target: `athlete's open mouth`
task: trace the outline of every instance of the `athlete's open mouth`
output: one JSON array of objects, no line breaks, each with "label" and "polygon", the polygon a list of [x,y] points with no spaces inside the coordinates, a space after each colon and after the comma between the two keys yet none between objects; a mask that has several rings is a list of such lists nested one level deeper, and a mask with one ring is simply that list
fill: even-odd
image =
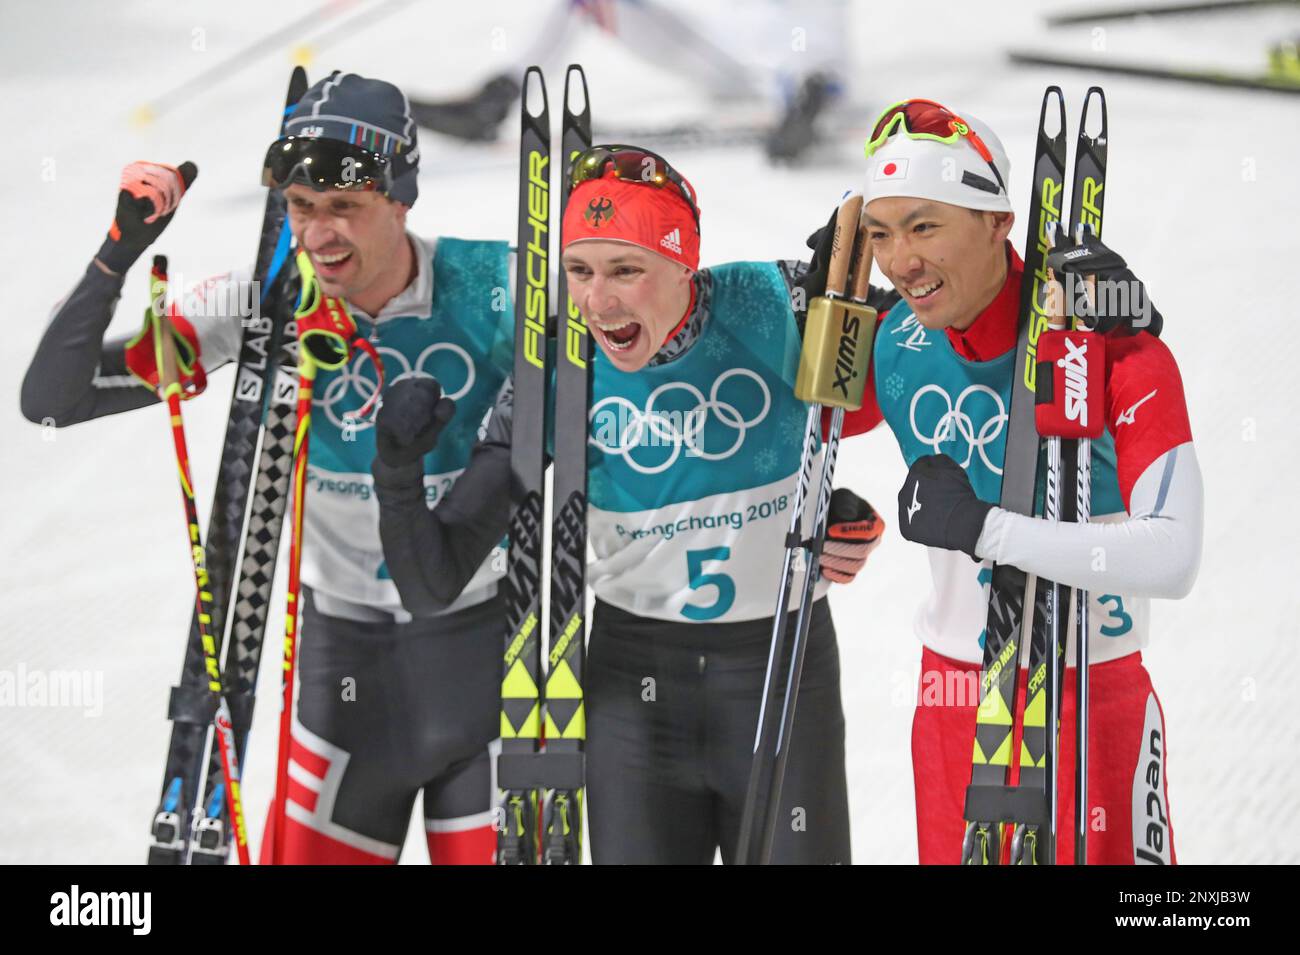
[{"label": "athlete's open mouth", "polygon": [[641,332],[641,323],[631,320],[600,323],[592,323],[594,327],[602,337],[606,346],[613,352],[620,352],[630,349],[637,341]]},{"label": "athlete's open mouth", "polygon": [[348,251],[329,253],[317,253],[313,255],[314,263],[319,273],[329,276],[340,271],[349,263],[353,252]]}]

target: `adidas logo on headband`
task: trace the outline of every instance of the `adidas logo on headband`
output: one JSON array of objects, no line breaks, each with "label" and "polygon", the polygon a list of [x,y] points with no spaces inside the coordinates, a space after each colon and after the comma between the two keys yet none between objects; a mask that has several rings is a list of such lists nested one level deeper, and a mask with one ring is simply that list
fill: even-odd
[{"label": "adidas logo on headband", "polygon": [[676,228],[669,233],[663,236],[660,241],[660,245],[678,255],[682,254],[680,228]]}]

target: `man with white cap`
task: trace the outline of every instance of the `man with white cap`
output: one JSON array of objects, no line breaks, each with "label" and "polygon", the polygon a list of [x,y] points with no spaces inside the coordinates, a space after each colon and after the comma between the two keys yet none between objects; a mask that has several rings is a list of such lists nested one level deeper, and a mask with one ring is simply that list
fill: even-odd
[{"label": "man with white cap", "polygon": [[[998,508],[1024,264],[1007,239],[1015,219],[1008,196],[1010,166],[1000,141],[986,126],[926,99],[892,105],[877,119],[868,143],[864,217],[875,262],[902,297],[879,321],[866,408],[849,418],[846,434],[887,421],[911,470],[899,494],[899,526],[905,538],[928,546],[934,588],[915,618],[923,648],[921,683],[912,736],[920,862],[957,863],[962,849],[964,793],[969,779],[991,567],[997,562],[1091,593],[1091,675],[1088,863],[1174,862],[1166,786],[1163,714],[1138,651],[1147,643],[1149,597],[1180,598],[1190,591],[1200,559],[1202,490],[1177,364],[1158,336],[1161,320],[1123,260],[1092,239],[1087,257],[1100,281],[1130,281],[1137,307],[1102,318],[1098,329],[1107,333],[1106,435],[1093,442],[1092,523],[1058,525]],[[1060,729],[1062,766],[1074,766],[1073,670],[1067,672]],[[1058,861],[1073,862],[1073,787],[1066,783],[1061,792]],[[829,237],[824,234],[813,266],[827,258]]]}]

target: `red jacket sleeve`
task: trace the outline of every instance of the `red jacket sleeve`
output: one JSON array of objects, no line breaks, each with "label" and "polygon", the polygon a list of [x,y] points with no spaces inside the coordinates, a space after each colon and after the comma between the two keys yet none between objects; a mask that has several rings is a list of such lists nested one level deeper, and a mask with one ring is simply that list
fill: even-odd
[{"label": "red jacket sleeve", "polygon": [[1181,377],[1175,360],[1167,345],[1150,334],[1142,333],[1132,336],[1111,336],[1106,340],[1106,420],[1115,443],[1119,488],[1127,510],[1133,485],[1151,463],[1171,449],[1192,440],[1190,424]]}]

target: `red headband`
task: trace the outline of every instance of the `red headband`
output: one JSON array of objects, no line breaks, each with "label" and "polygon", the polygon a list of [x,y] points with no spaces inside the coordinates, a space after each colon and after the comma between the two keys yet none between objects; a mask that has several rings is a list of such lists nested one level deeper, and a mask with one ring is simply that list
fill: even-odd
[{"label": "red headband", "polygon": [[659,254],[692,270],[698,270],[700,236],[690,207],[675,187],[661,188],[615,178],[610,171],[603,179],[583,181],[572,190],[563,216],[562,231],[564,248],[582,239],[602,239],[628,242]]}]

